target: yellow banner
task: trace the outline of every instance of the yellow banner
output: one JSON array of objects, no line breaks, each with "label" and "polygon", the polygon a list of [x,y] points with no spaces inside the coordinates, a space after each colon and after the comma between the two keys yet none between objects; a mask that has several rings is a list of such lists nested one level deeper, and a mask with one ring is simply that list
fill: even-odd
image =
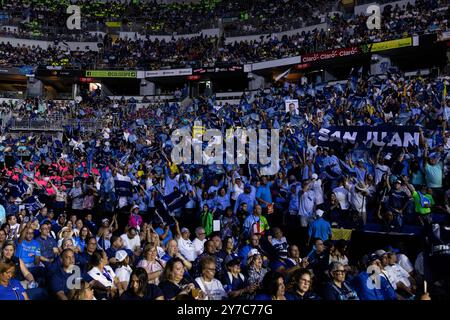
[{"label": "yellow banner", "polygon": [[116,28],[120,28],[121,26],[121,22],[119,21],[108,21],[105,23],[107,27]]},{"label": "yellow banner", "polygon": [[348,241],[351,240],[352,230],[350,229],[332,228],[332,240],[344,240]]},{"label": "yellow banner", "polygon": [[118,71],[110,70],[87,70],[86,73],[86,77],[110,78],[137,78],[137,73],[136,71],[116,70]]},{"label": "yellow banner", "polygon": [[405,38],[396,40],[387,41],[376,43],[372,43],[371,46],[371,52],[375,52],[388,50],[406,47],[412,46],[413,42],[412,37],[407,37],[409,38]]}]

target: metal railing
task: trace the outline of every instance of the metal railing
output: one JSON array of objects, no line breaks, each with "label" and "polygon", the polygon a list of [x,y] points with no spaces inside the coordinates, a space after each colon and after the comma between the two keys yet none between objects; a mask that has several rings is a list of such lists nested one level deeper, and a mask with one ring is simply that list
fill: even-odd
[{"label": "metal railing", "polygon": [[59,131],[63,129],[64,119],[62,116],[54,116],[46,118],[24,119],[20,119],[12,118],[10,128],[11,130],[20,131],[48,131],[50,130],[55,131]]}]

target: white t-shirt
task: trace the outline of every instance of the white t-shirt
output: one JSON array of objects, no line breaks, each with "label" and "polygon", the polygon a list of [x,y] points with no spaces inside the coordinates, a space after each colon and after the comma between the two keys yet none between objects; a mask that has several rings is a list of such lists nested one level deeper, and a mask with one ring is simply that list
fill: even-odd
[{"label": "white t-shirt", "polygon": [[362,193],[358,192],[357,191],[355,187],[356,186],[352,186],[350,196],[350,201],[354,209],[359,213],[364,213],[366,212],[367,202],[367,198],[362,195]]},{"label": "white t-shirt", "polygon": [[342,210],[348,210],[350,206],[348,199],[348,196],[349,192],[345,187],[341,186],[334,189],[333,188],[333,193],[335,193],[337,200],[340,204]]},{"label": "white t-shirt", "polygon": [[403,254],[399,253],[401,254],[397,254],[397,258],[398,264],[399,265],[408,273],[411,273],[414,269],[414,268],[411,262],[407,256]]},{"label": "white t-shirt", "polygon": [[375,167],[375,184],[377,184],[381,181],[383,174],[386,174],[390,175],[390,168],[386,165],[377,164]]},{"label": "white t-shirt", "polygon": [[393,275],[393,278],[397,280],[396,283],[401,282],[406,286],[410,288],[411,284],[409,280],[409,275],[400,265],[396,264],[392,265],[391,267],[391,265],[387,266],[386,267],[385,269],[388,274]]},{"label": "white t-shirt", "polygon": [[240,194],[244,193],[244,186],[241,182],[241,187],[237,186],[239,185],[235,183],[234,185],[233,183],[233,193],[231,198],[236,201]]},{"label": "white t-shirt", "polygon": [[115,272],[115,273],[118,278],[120,282],[126,282],[128,285],[130,278],[131,274],[133,270],[132,269],[130,266],[122,266],[118,268],[117,268]]},{"label": "white t-shirt", "polygon": [[195,238],[193,242],[194,248],[195,246],[195,251],[196,257],[203,253],[204,249],[204,243],[208,240],[204,239],[205,240],[200,240],[197,238]]},{"label": "white t-shirt", "polygon": [[324,199],[322,185],[322,181],[320,178],[312,183],[312,190],[314,191],[315,197],[315,204],[318,205],[322,204],[324,203]]},{"label": "white t-shirt", "polygon": [[305,192],[300,196],[299,207],[299,215],[302,216],[312,216],[314,207],[315,199],[315,194],[313,190],[309,190]]},{"label": "white t-shirt", "polygon": [[105,266],[104,269],[104,273],[101,272],[97,267],[93,267],[88,273],[94,280],[96,280],[106,287],[114,287],[114,279],[116,275],[110,266]]},{"label": "white t-shirt", "polygon": [[141,244],[140,238],[137,234],[133,239],[129,239],[127,235],[128,234],[122,234],[121,237],[123,241],[125,248],[130,249],[128,250],[134,251],[136,247],[140,247],[140,242]]},{"label": "white t-shirt", "polygon": [[208,282],[207,282],[201,277],[197,277],[195,280],[197,284],[198,284],[200,288],[206,295],[205,301],[206,300],[222,300],[222,299],[227,297],[227,294],[223,287],[223,286],[220,281],[216,279],[212,279],[212,281]]},{"label": "white t-shirt", "polygon": [[195,247],[193,243],[190,239],[186,240],[184,240],[181,236],[177,241],[179,249],[179,251],[187,260],[191,262],[195,261],[196,258]]}]

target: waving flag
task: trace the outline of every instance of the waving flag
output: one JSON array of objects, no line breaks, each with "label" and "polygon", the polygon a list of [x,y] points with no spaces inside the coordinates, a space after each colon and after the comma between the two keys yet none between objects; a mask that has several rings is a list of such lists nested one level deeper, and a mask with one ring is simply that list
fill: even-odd
[{"label": "waving flag", "polygon": [[290,73],[291,69],[290,67],[289,69],[284,72],[280,74],[275,78],[275,82],[276,82],[283,78],[288,77],[286,76]]}]

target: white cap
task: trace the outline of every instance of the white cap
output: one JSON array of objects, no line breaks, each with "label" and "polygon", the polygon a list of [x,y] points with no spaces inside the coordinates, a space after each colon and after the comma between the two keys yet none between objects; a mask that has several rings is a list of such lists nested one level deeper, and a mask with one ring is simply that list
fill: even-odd
[{"label": "white cap", "polygon": [[259,253],[258,249],[254,248],[253,249],[252,248],[248,254],[248,258],[250,258],[256,255],[260,255],[260,251]]},{"label": "white cap", "polygon": [[382,257],[383,255],[387,253],[387,252],[381,249],[380,250],[376,250],[375,253],[378,257]]},{"label": "white cap", "polygon": [[120,262],[124,261],[127,256],[127,252],[124,250],[120,250],[116,252],[115,256],[116,260]]},{"label": "white cap", "polygon": [[318,175],[315,173],[313,174],[312,175],[312,179],[317,180],[318,179]]},{"label": "white cap", "polygon": [[322,217],[324,213],[324,211],[320,209],[317,209],[315,213],[317,217]]}]

